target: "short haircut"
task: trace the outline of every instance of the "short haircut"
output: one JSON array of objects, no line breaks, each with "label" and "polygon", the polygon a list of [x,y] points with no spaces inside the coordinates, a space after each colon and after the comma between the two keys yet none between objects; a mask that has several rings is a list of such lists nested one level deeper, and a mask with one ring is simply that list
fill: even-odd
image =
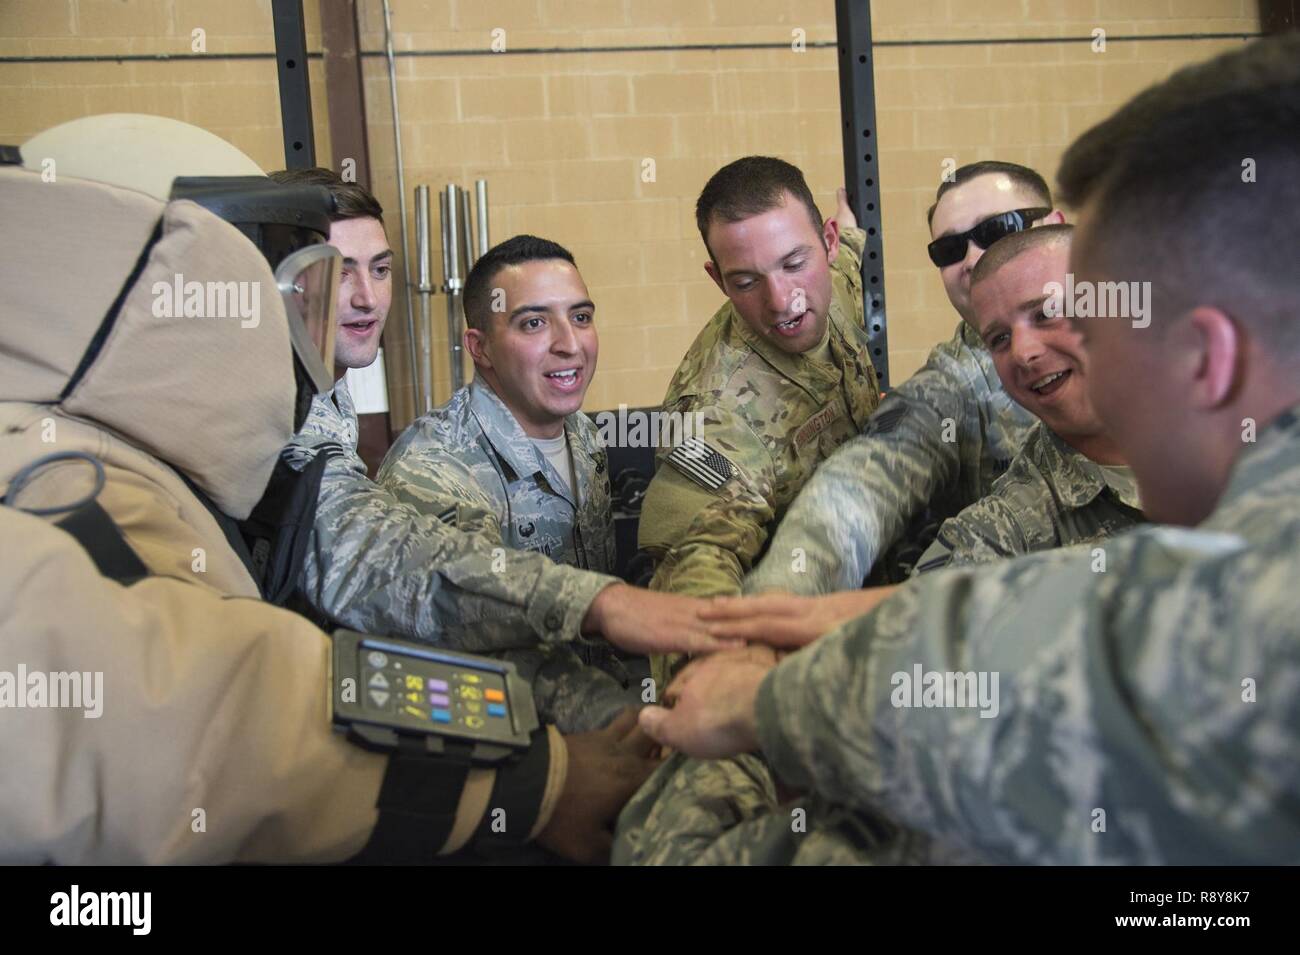
[{"label": "short haircut", "polygon": [[731,162],[713,174],[704,187],[696,203],[696,223],[712,261],[717,262],[708,243],[708,230],[714,219],[730,222],[737,222],[783,206],[787,192],[804,206],[817,234],[822,235],[823,219],[802,172],[795,166],[778,158],[762,156],[749,156]]},{"label": "short haircut", "polygon": [[356,183],[348,183],[332,170],[321,167],[312,167],[299,169],[282,170],[269,173],[269,178],[279,183],[289,185],[319,185],[327,188],[334,200],[335,209],[329,220],[334,222],[359,218],[374,218],[383,224],[383,208],[373,194],[364,187]]},{"label": "short haircut", "polygon": [[1049,209],[1053,207],[1052,193],[1045,179],[1037,172],[1031,168],[1013,163],[991,160],[986,160],[973,163],[957,168],[952,177],[941,182],[936,192],[935,201],[927,210],[927,224],[932,225],[933,217],[939,201],[947,192],[981,176],[993,174],[1005,174],[1020,189],[1031,194]]},{"label": "short haircut", "polygon": [[478,259],[467,277],[463,291],[464,313],[468,327],[485,332],[490,326],[493,302],[492,282],[503,268],[532,261],[561,260],[577,267],[572,253],[558,243],[523,233],[499,243]]},{"label": "short haircut", "polygon": [[1208,61],[1186,67],[1134,97],[1115,114],[1085,133],[1066,150],[1057,177],[1071,205],[1089,205],[1087,228],[1076,243],[1072,259],[1109,278],[1151,281],[1153,321],[1176,317],[1199,305],[1215,307],[1247,324],[1274,348],[1300,358],[1300,270],[1296,266],[1298,228],[1294,211],[1300,207],[1300,155],[1296,131],[1300,126],[1300,34],[1292,33],[1258,40]]},{"label": "short haircut", "polygon": [[1050,224],[1010,234],[993,243],[980,258],[972,272],[970,282],[972,287],[995,274],[1006,265],[1026,251],[1043,246],[1069,244],[1075,227],[1068,224]]}]

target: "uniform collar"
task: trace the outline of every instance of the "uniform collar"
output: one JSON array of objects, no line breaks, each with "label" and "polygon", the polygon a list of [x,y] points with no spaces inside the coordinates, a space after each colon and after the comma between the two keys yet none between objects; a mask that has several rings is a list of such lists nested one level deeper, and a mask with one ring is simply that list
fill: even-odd
[{"label": "uniform collar", "polygon": [[[575,504],[563,481],[522,428],[512,413],[488,383],[476,374],[469,386],[469,409],[495,454],[508,466],[517,478],[541,473],[556,494]],[[585,499],[586,469],[583,465],[588,455],[576,420],[581,411],[565,418],[564,429],[574,462],[574,470],[580,499]]]},{"label": "uniform collar", "polygon": [[347,385],[346,375],[337,380],[331,394],[335,405],[344,416],[350,418],[356,417],[354,402]]},{"label": "uniform collar", "polygon": [[[1035,427],[1040,433],[1038,452],[1039,464],[1043,471],[1055,475],[1055,484],[1057,495],[1063,505],[1073,509],[1085,507],[1109,488],[1102,467],[1070,445],[1040,421]],[[1135,510],[1141,510],[1136,496],[1123,495],[1111,488],[1110,493],[1127,506]]]},{"label": "uniform collar", "polygon": [[1227,486],[1216,506],[1216,511],[1239,498],[1249,495],[1280,474],[1300,468],[1300,404],[1296,404],[1281,413],[1258,432],[1255,442],[1248,444],[1233,466]]},{"label": "uniform collar", "polygon": [[845,361],[850,360],[851,351],[845,344],[846,320],[838,302],[832,297],[827,323],[830,340],[832,364],[783,351],[772,342],[769,337],[760,335],[753,330],[729,301],[726,306],[731,327],[744,342],[779,373],[811,394],[818,401],[826,400],[826,392],[837,386],[843,378]]},{"label": "uniform collar", "polygon": [[509,409],[486,381],[476,375],[469,385],[469,410],[476,420],[480,429],[495,452],[511,469],[517,477],[531,475],[541,470],[538,452]]}]

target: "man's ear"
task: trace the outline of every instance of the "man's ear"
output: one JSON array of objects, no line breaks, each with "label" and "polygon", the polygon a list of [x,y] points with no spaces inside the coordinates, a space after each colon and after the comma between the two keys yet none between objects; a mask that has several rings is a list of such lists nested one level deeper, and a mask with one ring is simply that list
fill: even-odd
[{"label": "man's ear", "polygon": [[715,263],[711,259],[707,259],[704,264],[705,271],[725,296],[727,293],[722,278]]},{"label": "man's ear", "polygon": [[493,368],[488,347],[488,337],[483,331],[468,326],[463,332],[463,342],[465,349],[469,352],[476,367],[488,369]]},{"label": "man's ear", "polygon": [[832,217],[826,220],[823,226],[823,238],[827,251],[829,261],[834,262],[838,254],[839,242],[839,224],[837,220]]},{"label": "man's ear", "polygon": [[1241,330],[1233,320],[1220,309],[1210,306],[1198,306],[1189,313],[1181,324],[1187,329],[1184,346],[1194,350],[1193,374],[1188,384],[1190,397],[1195,407],[1206,410],[1213,410],[1232,400],[1240,388],[1241,367],[1245,345]]},{"label": "man's ear", "polygon": [[1043,225],[1058,224],[1065,224],[1065,214],[1059,209],[1054,209],[1039,222]]}]

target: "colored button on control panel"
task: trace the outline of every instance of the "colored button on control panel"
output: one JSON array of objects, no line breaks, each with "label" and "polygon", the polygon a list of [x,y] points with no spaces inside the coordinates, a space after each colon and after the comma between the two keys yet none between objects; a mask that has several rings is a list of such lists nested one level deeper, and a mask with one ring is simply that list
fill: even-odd
[{"label": "colored button on control panel", "polygon": [[489,716],[500,717],[506,717],[506,708],[503,704],[497,703],[492,703],[487,706],[487,711]]},{"label": "colored button on control panel", "polygon": [[504,692],[498,689],[485,689],[484,694],[484,700],[491,702],[505,702],[505,696]]},{"label": "colored button on control panel", "polygon": [[432,691],[441,692],[446,692],[449,687],[448,682],[444,680],[434,679],[429,679],[427,682],[428,689]]},{"label": "colored button on control panel", "polygon": [[451,723],[451,714],[449,710],[445,709],[432,709],[430,712],[430,717],[433,721],[443,723]]},{"label": "colored button on control panel", "polygon": [[429,701],[432,705],[445,708],[450,706],[450,696],[443,694],[434,693],[429,695]]}]

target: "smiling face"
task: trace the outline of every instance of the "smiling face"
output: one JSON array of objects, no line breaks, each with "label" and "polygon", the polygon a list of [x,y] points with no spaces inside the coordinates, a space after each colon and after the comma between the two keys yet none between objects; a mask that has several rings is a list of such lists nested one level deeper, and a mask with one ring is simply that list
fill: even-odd
[{"label": "smiling face", "polygon": [[[981,222],[1006,212],[1047,205],[1042,198],[1016,183],[1004,172],[981,175],[950,189],[938,200],[931,223],[931,239],[966,232]],[[971,272],[985,251],[972,241],[968,241],[965,257],[958,262],[941,268],[940,275],[949,298],[954,307],[966,321],[973,322],[974,314],[971,299]],[[1054,212],[1040,222],[1060,222],[1063,218],[1059,212]]]},{"label": "smiling face", "polygon": [[1081,336],[1058,308],[1054,317],[1045,313],[1048,283],[1063,284],[1069,265],[1069,243],[1063,241],[1033,247],[1018,255],[972,288],[973,324],[990,351],[1004,387],[1010,396],[1073,446],[1079,447],[1102,432],[1102,425],[1089,400]]},{"label": "smiling face", "polygon": [[787,192],[782,205],[734,223],[715,219],[708,230],[708,246],[714,258],[704,267],[735,307],[740,316],[755,333],[786,353],[800,354],[818,345],[825,335],[832,293],[830,266],[838,251],[838,225],[830,219],[819,232],[814,226],[806,207]]},{"label": "smiling face", "polygon": [[486,330],[467,328],[464,340],[478,371],[507,406],[526,434],[537,439],[562,435],[564,418],[580,409],[596,367],[599,343],[594,323],[594,308],[587,289],[575,266],[561,259],[544,259],[504,266],[489,280],[493,290],[500,289],[505,313],[491,313]]},{"label": "smiling face", "polygon": [[377,219],[365,217],[336,221],[331,224],[329,242],[341,252],[344,260],[338,295],[338,328],[335,345],[336,377],[341,377],[347,368],[365,368],[375,361],[392,298],[391,274],[393,253],[389,247],[382,223]]}]

